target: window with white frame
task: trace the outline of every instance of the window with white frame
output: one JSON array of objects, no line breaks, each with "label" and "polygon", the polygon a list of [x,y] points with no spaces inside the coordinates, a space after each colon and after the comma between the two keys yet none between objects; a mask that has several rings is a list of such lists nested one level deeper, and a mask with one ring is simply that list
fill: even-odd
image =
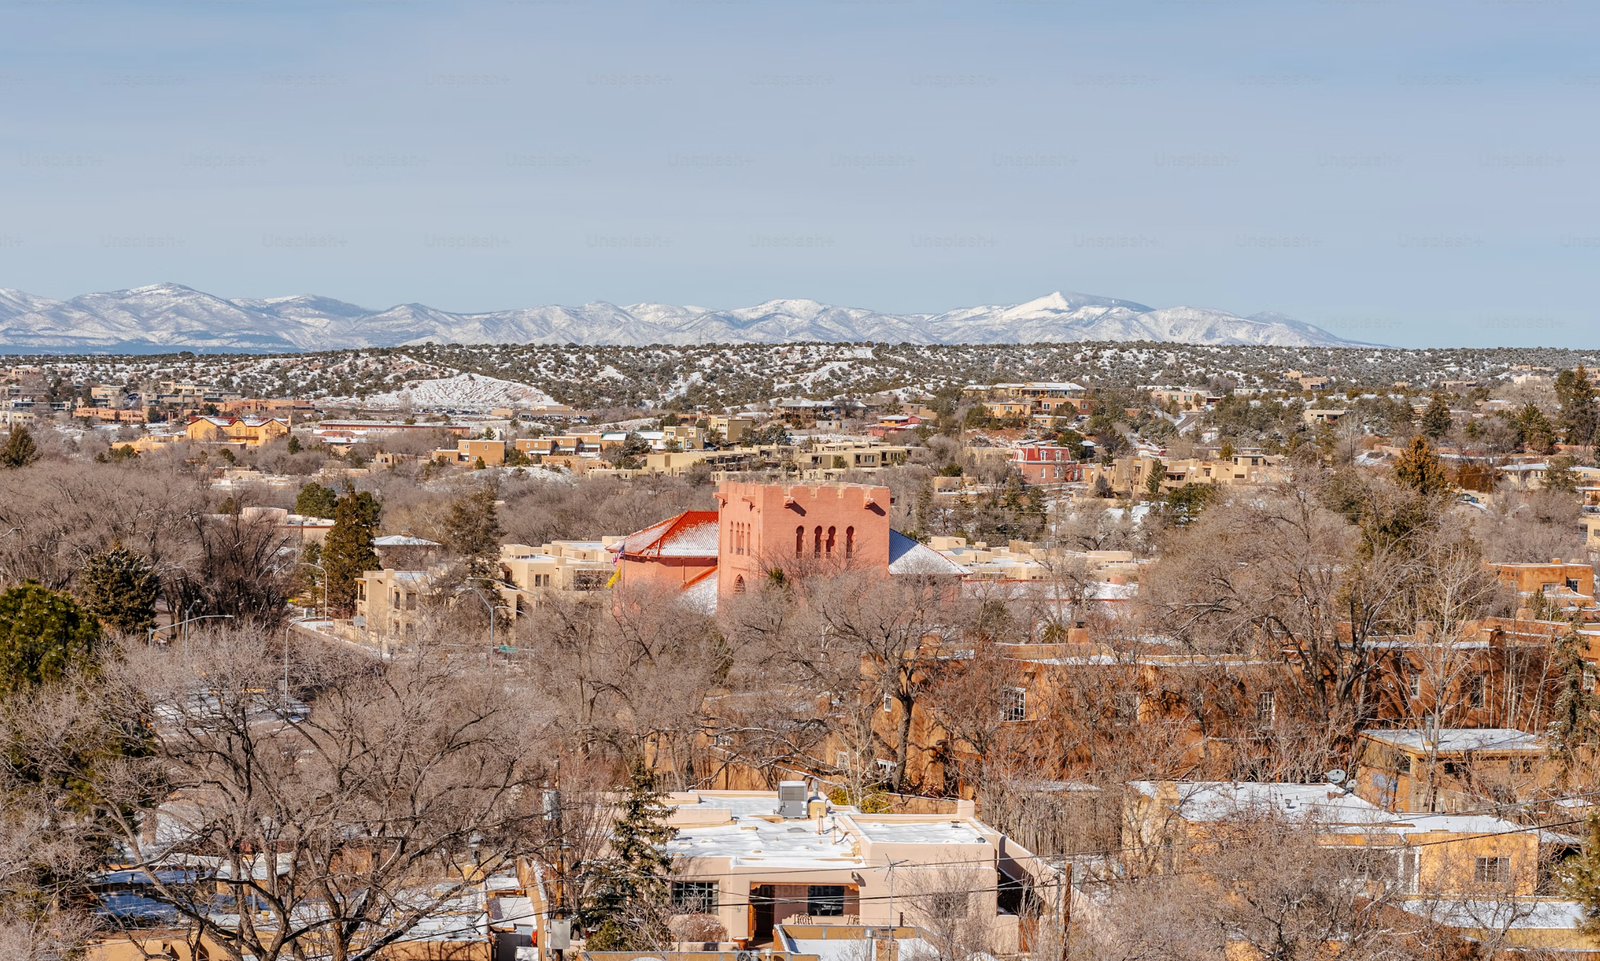
[{"label": "window with white frame", "polygon": [[1001,691],[1000,718],[1001,722],[1018,722],[1026,720],[1027,714],[1026,691],[1020,688],[1006,688]]},{"label": "window with white frame", "polygon": [[1509,880],[1510,874],[1510,857],[1475,857],[1474,862],[1474,881],[1481,883],[1500,883]]},{"label": "window with white frame", "polygon": [[1275,717],[1275,691],[1262,691],[1257,695],[1256,712],[1258,721],[1264,724],[1272,724]]}]

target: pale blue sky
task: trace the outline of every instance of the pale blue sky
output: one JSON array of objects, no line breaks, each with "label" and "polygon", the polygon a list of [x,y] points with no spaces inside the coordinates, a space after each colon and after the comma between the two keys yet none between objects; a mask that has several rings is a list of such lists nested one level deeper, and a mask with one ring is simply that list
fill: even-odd
[{"label": "pale blue sky", "polygon": [[1596,344],[1600,219],[1596,174],[1600,8],[1588,3],[1389,0],[1088,0],[944,3],[889,0],[631,0],[84,2],[0,2],[0,284],[54,297],[172,280],[232,298],[315,292],[377,308],[414,300],[457,311],[597,300],[739,306],[789,296],[903,312],[1021,301],[1062,288],[1165,305],[1280,311],[1356,339],[1405,345]]}]

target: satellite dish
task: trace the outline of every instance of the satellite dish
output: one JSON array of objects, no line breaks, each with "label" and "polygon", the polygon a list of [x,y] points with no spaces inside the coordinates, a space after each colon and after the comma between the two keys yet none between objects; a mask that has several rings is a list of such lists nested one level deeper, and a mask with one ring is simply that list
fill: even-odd
[{"label": "satellite dish", "polygon": [[1333,769],[1325,773],[1325,780],[1329,783],[1336,785],[1342,785],[1348,776],[1344,769]]}]

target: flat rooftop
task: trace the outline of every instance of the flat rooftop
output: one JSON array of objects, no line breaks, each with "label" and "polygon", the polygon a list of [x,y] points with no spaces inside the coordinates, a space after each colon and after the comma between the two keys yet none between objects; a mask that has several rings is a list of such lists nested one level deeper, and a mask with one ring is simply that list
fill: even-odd
[{"label": "flat rooftop", "polygon": [[[1477,751],[1545,752],[1548,746],[1542,737],[1515,729],[1497,728],[1450,728],[1437,731],[1437,750],[1442,753]],[[1366,738],[1413,752],[1422,752],[1431,749],[1426,742],[1428,731],[1409,730],[1367,730],[1362,733]]]}]

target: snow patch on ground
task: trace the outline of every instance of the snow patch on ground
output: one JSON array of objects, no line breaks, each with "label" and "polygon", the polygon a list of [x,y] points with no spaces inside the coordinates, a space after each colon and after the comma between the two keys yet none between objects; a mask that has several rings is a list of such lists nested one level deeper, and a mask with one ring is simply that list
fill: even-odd
[{"label": "snow patch on ground", "polygon": [[361,405],[376,408],[443,408],[466,411],[485,412],[498,407],[518,408],[555,402],[545,393],[527,385],[480,375],[461,373],[452,377],[410,381],[392,391],[369,396]]}]

